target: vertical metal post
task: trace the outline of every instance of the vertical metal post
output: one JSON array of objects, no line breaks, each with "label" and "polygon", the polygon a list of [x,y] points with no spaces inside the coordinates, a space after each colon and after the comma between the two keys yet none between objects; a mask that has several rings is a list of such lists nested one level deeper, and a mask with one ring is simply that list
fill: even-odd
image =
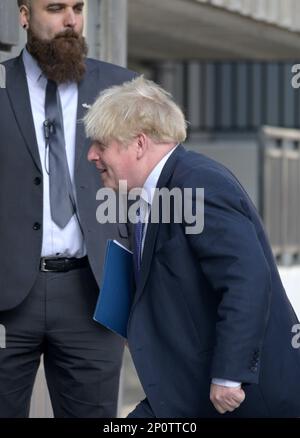
[{"label": "vertical metal post", "polygon": [[100,58],[102,60],[123,66],[127,66],[127,16],[128,0],[100,0]]},{"label": "vertical metal post", "polygon": [[[89,56],[104,61],[126,67],[127,63],[127,16],[128,0],[86,0],[85,25],[85,34],[89,47]],[[124,401],[124,361],[123,363],[120,378],[118,405],[118,411],[117,416],[121,417]]]}]

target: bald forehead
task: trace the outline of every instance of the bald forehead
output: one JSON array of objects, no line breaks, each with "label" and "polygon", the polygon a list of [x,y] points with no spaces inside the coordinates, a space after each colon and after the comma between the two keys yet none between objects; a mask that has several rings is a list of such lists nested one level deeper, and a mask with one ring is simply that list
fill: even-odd
[{"label": "bald forehead", "polygon": [[27,1],[32,5],[36,4],[44,6],[47,6],[51,4],[59,4],[69,6],[73,6],[79,3],[84,3],[84,0],[24,0]]},{"label": "bald forehead", "polygon": [[73,6],[77,4],[78,3],[84,3],[84,0],[38,0],[18,0],[18,5],[19,7],[23,5],[28,6],[33,6],[36,4],[42,5],[46,6],[50,4],[60,4]]}]

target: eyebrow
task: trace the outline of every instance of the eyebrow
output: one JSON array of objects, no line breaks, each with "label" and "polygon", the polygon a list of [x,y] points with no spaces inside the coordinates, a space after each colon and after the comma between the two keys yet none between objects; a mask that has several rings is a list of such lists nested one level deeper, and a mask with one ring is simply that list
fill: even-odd
[{"label": "eyebrow", "polygon": [[[47,4],[47,7],[52,6],[67,6],[66,3],[54,2]],[[84,2],[82,0],[81,2],[77,2],[73,7],[84,6]]]}]

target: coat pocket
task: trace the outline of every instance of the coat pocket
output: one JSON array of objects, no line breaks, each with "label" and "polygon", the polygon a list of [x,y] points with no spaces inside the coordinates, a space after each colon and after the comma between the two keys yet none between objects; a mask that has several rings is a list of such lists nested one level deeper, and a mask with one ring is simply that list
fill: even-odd
[{"label": "coat pocket", "polygon": [[179,248],[180,244],[180,241],[178,236],[176,236],[166,241],[162,242],[162,245],[158,244],[158,246],[155,252],[158,255],[165,253],[169,253],[177,248]]}]

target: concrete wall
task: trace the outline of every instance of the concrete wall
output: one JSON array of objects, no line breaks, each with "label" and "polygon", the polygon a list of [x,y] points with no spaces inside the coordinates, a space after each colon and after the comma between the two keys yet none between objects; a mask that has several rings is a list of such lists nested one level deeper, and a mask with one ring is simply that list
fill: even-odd
[{"label": "concrete wall", "polygon": [[300,9],[299,0],[224,0],[193,0],[200,3],[209,4],[215,7],[223,8],[231,12],[255,19],[256,20],[274,24],[281,27],[294,31],[300,30]]},{"label": "concrete wall", "polygon": [[300,267],[296,266],[297,267],[291,267],[285,268],[283,267],[279,269],[280,275],[288,296],[292,304],[297,315],[300,321]]},{"label": "concrete wall", "polygon": [[1,0],[0,5],[0,47],[7,49],[14,45],[18,43],[17,18],[16,12],[17,10],[16,1],[8,0]]}]

